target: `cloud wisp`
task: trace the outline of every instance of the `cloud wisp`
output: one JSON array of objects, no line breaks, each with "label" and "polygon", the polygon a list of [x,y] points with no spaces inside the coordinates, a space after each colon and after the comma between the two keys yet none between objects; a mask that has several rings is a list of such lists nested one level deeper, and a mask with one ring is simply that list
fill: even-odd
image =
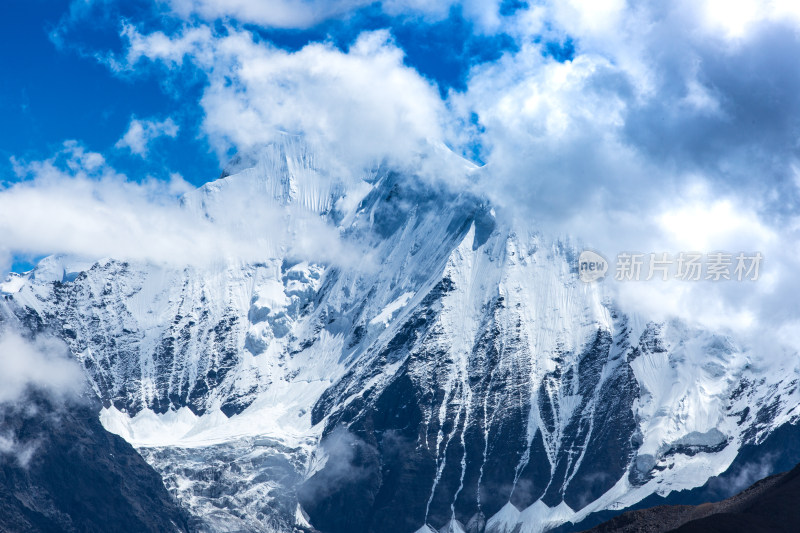
[{"label": "cloud wisp", "polygon": [[[18,412],[39,413],[41,397],[45,397],[58,408],[47,415],[56,416],[60,407],[66,404],[74,405],[86,401],[82,395],[87,387],[86,376],[63,342],[51,337],[40,336],[31,341],[12,330],[0,330],[0,462],[6,458],[13,458],[23,469],[27,467],[40,445],[39,437],[15,435],[15,425],[5,426],[4,422],[15,419]],[[34,398],[31,394],[35,394],[39,399]]]},{"label": "cloud wisp", "polygon": [[179,127],[172,118],[167,118],[161,121],[155,120],[138,119],[133,117],[129,125],[128,129],[115,145],[116,148],[129,150],[133,154],[144,157],[148,156],[149,144],[160,137],[167,137],[174,138],[178,135]]},{"label": "cloud wisp", "polygon": [[13,331],[0,332],[0,404],[15,404],[22,400],[27,393],[33,389],[46,394],[56,401],[73,400],[79,397],[85,385],[85,377],[83,372],[75,361],[64,344],[56,339],[41,337],[33,341],[28,340]]},{"label": "cloud wisp", "polygon": [[224,265],[231,261],[255,262],[288,254],[307,260],[354,266],[362,263],[363,255],[352,249],[339,237],[338,231],[316,211],[299,203],[283,203],[255,188],[251,196],[234,198],[224,192],[213,197],[213,217],[202,205],[212,205],[210,197],[194,202],[186,194],[201,194],[175,174],[170,181],[151,179],[136,183],[114,170],[101,154],[89,151],[71,140],[55,155],[47,160],[22,163],[15,161],[16,171],[23,179],[0,190],[0,256],[8,269],[12,256],[23,254],[30,256],[61,254],[91,262],[104,258],[150,263],[172,267]]},{"label": "cloud wisp", "polygon": [[285,29],[307,29],[328,20],[346,18],[367,7],[378,6],[382,11],[391,16],[423,20],[427,22],[438,21],[446,18],[452,9],[456,8],[464,12],[468,19],[484,31],[493,31],[498,29],[502,19],[502,2],[498,0],[444,0],[437,2],[427,2],[419,0],[385,0],[378,2],[371,0],[305,0],[301,1],[277,0],[267,3],[255,0],[166,0],[166,3],[175,15],[188,20],[199,18],[206,21],[229,20],[234,19],[238,21],[257,24],[265,27]]}]

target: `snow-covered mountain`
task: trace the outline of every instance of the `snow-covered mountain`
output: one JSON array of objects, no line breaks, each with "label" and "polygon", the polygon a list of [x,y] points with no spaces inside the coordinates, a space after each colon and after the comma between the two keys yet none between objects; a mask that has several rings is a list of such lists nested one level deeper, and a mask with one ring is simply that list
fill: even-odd
[{"label": "snow-covered mountain", "polygon": [[[108,259],[89,264],[62,257],[47,257],[30,273],[14,276],[1,285],[3,311],[32,331],[53,331],[67,342],[105,406],[100,417],[105,427],[132,442],[194,517],[193,527],[199,531],[451,532],[532,533],[579,521],[596,511],[625,508],[651,495],[696,487],[726,470],[743,446],[756,446],[779,427],[797,423],[800,409],[798,357],[743,350],[732,338],[677,321],[657,323],[617,307],[600,283],[585,284],[577,278],[577,244],[511,226],[482,198],[458,192],[409,172],[383,167],[353,185],[332,177],[301,140],[288,136],[233,173],[185,196],[183,207],[208,220],[247,232],[270,232],[269,224],[280,225],[260,261],[229,260],[181,268]],[[439,148],[430,157],[467,176],[481,171]],[[316,231],[319,223],[339,237],[326,242]]]}]

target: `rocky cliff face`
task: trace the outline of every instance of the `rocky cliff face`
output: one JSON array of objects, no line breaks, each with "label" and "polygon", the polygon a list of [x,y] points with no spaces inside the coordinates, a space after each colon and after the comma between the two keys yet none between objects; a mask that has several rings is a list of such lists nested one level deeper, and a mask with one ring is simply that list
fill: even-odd
[{"label": "rocky cliff face", "polygon": [[57,406],[45,396],[35,394],[25,399],[24,405],[0,407],[0,449],[0,531],[12,533],[49,531],[77,532],[178,532],[187,531],[187,519],[165,488],[160,477],[126,441],[104,430],[97,417],[97,409],[89,405]]},{"label": "rocky cliff face", "polygon": [[[675,321],[656,323],[617,307],[599,283],[585,284],[577,279],[577,245],[511,226],[481,198],[448,190],[418,176],[386,169],[367,174],[361,184],[344,184],[330,177],[302,142],[290,138],[269,148],[251,167],[207,185],[185,198],[184,208],[218,223],[253,229],[259,211],[322,220],[347,245],[317,261],[278,244],[256,262],[227,261],[182,269],[107,260],[88,265],[57,257],[46,258],[34,271],[5,283],[3,306],[30,329],[55,332],[68,343],[104,405],[102,423],[137,446],[195,517],[196,528],[280,531],[312,527],[327,532],[446,530],[476,532],[544,531],[603,510],[624,508],[651,495],[695,487],[727,469],[743,445],[755,446],[779,427],[796,422],[798,401],[796,357],[774,358],[740,348],[731,338]],[[467,175],[480,171],[441,153],[442,161]],[[305,238],[301,226],[292,228],[292,240]]]}]

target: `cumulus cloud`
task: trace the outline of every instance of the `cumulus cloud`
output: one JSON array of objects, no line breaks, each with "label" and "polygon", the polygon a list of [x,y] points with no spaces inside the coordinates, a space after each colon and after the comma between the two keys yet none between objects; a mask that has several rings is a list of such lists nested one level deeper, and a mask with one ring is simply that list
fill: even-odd
[{"label": "cumulus cloud", "polygon": [[249,31],[230,29],[219,35],[207,27],[188,27],[172,36],[159,32],[144,35],[129,25],[123,32],[129,44],[125,65],[130,68],[145,59],[173,68],[189,61],[206,72],[209,81],[200,103],[205,113],[203,129],[222,154],[232,148],[245,152],[274,140],[285,132],[301,134],[319,151],[329,165],[340,164],[340,170],[355,173],[374,166],[387,157],[406,162],[425,149],[429,142],[442,140],[445,106],[433,85],[403,63],[404,55],[386,31],[365,32],[344,52],[327,43],[312,43],[296,52],[289,52],[258,41]]},{"label": "cumulus cloud", "polygon": [[[486,162],[478,188],[514,218],[552,235],[573,235],[613,258],[618,252],[761,251],[766,258],[757,283],[626,283],[611,288],[626,307],[659,318],[677,315],[704,326],[760,335],[760,343],[780,330],[788,333],[798,317],[790,295],[797,291],[800,189],[797,185],[797,125],[800,120],[800,78],[791,63],[800,49],[797,14],[782,3],[771,3],[755,9],[713,2],[540,2],[520,12],[510,29],[521,46],[496,62],[473,67],[466,92],[451,95],[449,105],[461,116],[477,116],[473,138]],[[574,57],[565,61],[552,57],[544,43],[568,41],[574,44]]]},{"label": "cumulus cloud", "polygon": [[116,147],[122,149],[127,148],[132,153],[143,157],[147,156],[150,143],[157,138],[164,136],[174,138],[178,135],[179,127],[171,118],[167,118],[161,121],[153,120],[141,120],[133,117],[126,132],[120,140],[116,143]]}]

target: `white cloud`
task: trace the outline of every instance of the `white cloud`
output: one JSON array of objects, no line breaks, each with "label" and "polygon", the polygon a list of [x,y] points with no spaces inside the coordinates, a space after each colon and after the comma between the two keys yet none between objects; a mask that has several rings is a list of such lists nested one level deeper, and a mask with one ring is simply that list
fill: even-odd
[{"label": "white cloud", "polygon": [[62,400],[66,398],[77,398],[85,384],[84,374],[70,354],[63,342],[50,338],[39,338],[34,341],[30,341],[13,332],[0,332],[0,404],[19,402],[32,387],[46,393],[56,400]]},{"label": "white cloud", "polygon": [[[377,4],[374,0],[274,0],[267,2],[256,0],[163,0],[179,16],[189,20],[195,16],[208,21],[233,19],[269,27],[302,29],[310,27],[332,18],[344,18],[361,8]],[[434,2],[419,0],[386,0],[378,3],[386,13],[392,16],[420,17],[428,21],[446,19],[454,5],[460,7],[464,16],[478,25],[482,30],[493,31],[498,29],[501,22],[499,13],[501,1],[497,0],[445,0]]]},{"label": "white cloud", "polygon": [[780,22],[789,21],[796,24],[800,21],[800,4],[791,0],[736,0],[732,1],[712,0],[706,0],[700,3],[703,24],[711,31],[720,33],[728,40],[738,40],[746,37],[748,32],[752,31],[754,25],[765,22]]},{"label": "white cloud", "polygon": [[125,60],[112,62],[110,66],[117,71],[132,69],[142,57],[160,61],[171,67],[182,65],[185,58],[195,58],[205,64],[213,62],[213,56],[207,46],[213,39],[212,30],[207,26],[202,26],[184,29],[179,36],[169,36],[163,32],[156,31],[143,36],[133,25],[128,24],[123,26],[121,34],[127,42],[127,47]]},{"label": "white cloud", "polygon": [[296,52],[288,52],[255,40],[251,33],[230,28],[222,35],[215,35],[207,27],[189,28],[169,37],[162,33],[143,35],[129,26],[124,33],[129,43],[127,66],[133,66],[144,58],[170,66],[181,64],[188,59],[207,73],[208,83],[200,103],[206,113],[202,128],[222,154],[232,147],[245,152],[272,141],[284,131],[303,134],[309,143],[320,150],[328,165],[339,163],[342,170],[356,174],[388,157],[406,162],[427,148],[428,142],[442,139],[446,109],[434,86],[403,63],[404,52],[393,44],[387,31],[366,32],[345,53],[328,44],[313,43]]},{"label": "white cloud", "polygon": [[[35,391],[37,395],[44,394],[57,404],[65,402],[82,402],[86,383],[85,375],[63,342],[54,338],[41,336],[33,340],[26,339],[12,330],[0,331],[0,409],[35,413],[38,409],[36,403],[30,401],[28,394]],[[23,442],[18,439],[11,430],[0,431],[0,460],[4,455],[13,457],[22,468],[27,467],[39,445],[38,438],[29,438]]]},{"label": "white cloud", "polygon": [[[518,16],[509,29],[522,45],[496,62],[472,68],[467,92],[450,96],[450,105],[462,118],[476,112],[480,126],[471,139],[485,150],[480,189],[519,221],[549,233],[574,235],[612,258],[621,251],[658,252],[702,251],[763,252],[765,260],[760,281],[752,283],[627,283],[612,287],[622,302],[653,317],[677,316],[713,328],[726,328],[765,345],[768,338],[796,338],[785,334],[799,318],[793,299],[799,288],[795,273],[800,269],[798,211],[796,124],[800,121],[800,78],[791,60],[800,52],[798,18],[773,2],[755,10],[724,5],[725,14],[714,11],[715,3],[593,2],[541,2]],[[575,45],[575,58],[562,63],[545,56],[542,40],[563,40],[569,37]]]},{"label": "white cloud", "polygon": [[184,17],[197,15],[206,19],[231,18],[278,28],[306,28],[330,18],[343,15],[349,11],[373,3],[369,0],[304,0],[300,1],[276,0],[265,2],[254,0],[169,0],[169,4],[176,13]]},{"label": "white cloud", "polygon": [[[15,169],[24,179],[0,190],[0,257],[63,254],[89,261],[105,258],[156,263],[172,267],[201,266],[230,261],[258,261],[288,253],[313,261],[356,265],[362,257],[339,240],[338,230],[329,224],[315,211],[300,204],[284,205],[264,194],[255,193],[234,198],[222,195],[216,203],[213,222],[207,218],[201,202],[188,202],[186,207],[180,205],[179,198],[191,188],[179,175],[173,175],[169,181],[150,179],[140,182],[131,181],[111,168],[100,154],[88,151],[73,140],[50,159],[23,164],[14,160]],[[292,236],[306,232],[310,238],[296,242]]]},{"label": "white cloud", "polygon": [[127,148],[132,153],[143,157],[147,156],[150,144],[154,140],[163,136],[174,138],[178,135],[179,128],[172,118],[167,118],[161,121],[153,120],[141,120],[133,117],[126,132],[121,139],[117,142],[115,146],[120,149]]},{"label": "white cloud", "polygon": [[181,183],[150,180],[140,183],[132,182],[109,166],[100,154],[89,152],[73,141],[66,143],[64,149],[48,160],[22,164],[16,162],[17,172],[28,179],[15,183],[0,191],[0,231],[5,236],[0,245],[8,253],[22,253],[33,255],[61,253],[94,258],[110,257],[171,263],[208,258],[214,247],[203,238],[205,227],[180,210],[172,190],[183,188]]},{"label": "white cloud", "polygon": [[34,441],[23,443],[18,441],[10,431],[8,432],[0,433],[0,459],[4,455],[9,455],[14,456],[18,464],[26,469],[38,446],[38,441]]}]

